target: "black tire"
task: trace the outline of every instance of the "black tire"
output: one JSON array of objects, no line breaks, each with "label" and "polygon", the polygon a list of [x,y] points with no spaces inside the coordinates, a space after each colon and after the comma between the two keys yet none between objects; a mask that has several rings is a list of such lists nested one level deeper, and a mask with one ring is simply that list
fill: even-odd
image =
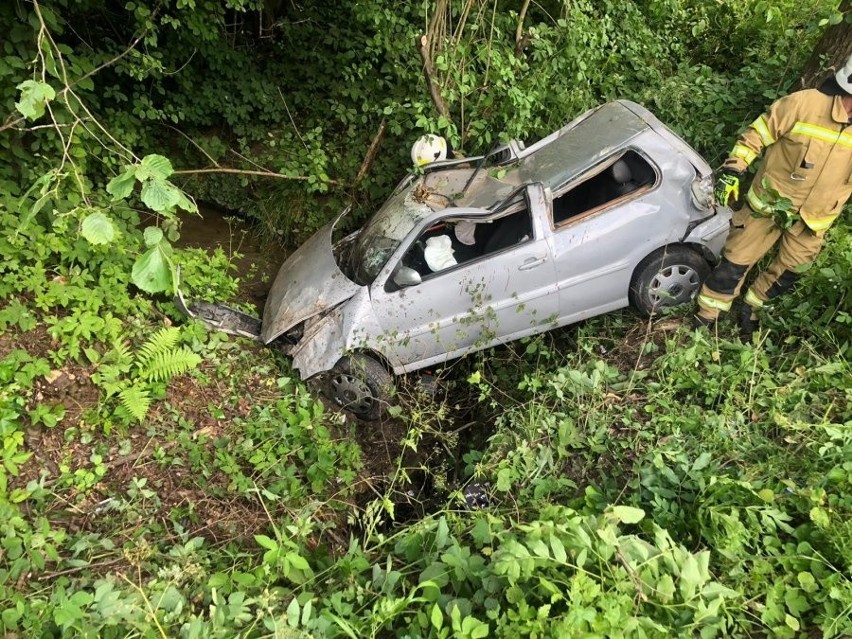
[{"label": "black tire", "polygon": [[663,308],[667,308],[690,302],[698,293],[702,284],[711,272],[711,268],[707,261],[696,251],[684,245],[669,245],[650,254],[635,269],[631,282],[629,293],[630,304],[643,316],[650,317]]},{"label": "black tire", "polygon": [[393,377],[379,361],[367,355],[355,354],[341,359],[326,377],[324,393],[334,403],[363,420],[374,421],[381,417],[384,408],[389,402],[393,388]]}]

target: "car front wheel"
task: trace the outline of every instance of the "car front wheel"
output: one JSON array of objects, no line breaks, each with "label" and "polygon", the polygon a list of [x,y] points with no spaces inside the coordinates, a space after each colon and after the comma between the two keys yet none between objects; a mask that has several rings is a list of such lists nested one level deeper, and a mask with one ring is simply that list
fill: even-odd
[{"label": "car front wheel", "polygon": [[680,245],[674,245],[661,248],[648,256],[637,266],[632,279],[629,294],[630,304],[644,316],[649,317],[662,309],[690,302],[697,295],[703,282],[710,273],[710,266],[704,258],[693,249]]},{"label": "car front wheel", "polygon": [[327,379],[325,394],[340,407],[352,413],[361,419],[371,421],[376,420],[381,416],[383,407],[388,403],[393,387],[393,377],[379,361],[367,355],[355,354],[341,359],[331,371]]}]

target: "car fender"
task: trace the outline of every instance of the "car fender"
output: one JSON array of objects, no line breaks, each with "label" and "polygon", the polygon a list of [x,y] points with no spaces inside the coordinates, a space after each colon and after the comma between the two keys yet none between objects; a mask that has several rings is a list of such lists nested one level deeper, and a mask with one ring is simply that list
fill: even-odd
[{"label": "car fender", "polygon": [[695,244],[703,246],[710,250],[714,256],[719,256],[724,246],[730,227],[732,212],[729,208],[719,206],[716,210],[716,214],[700,222],[690,229],[680,242]]},{"label": "car fender", "polygon": [[381,347],[382,331],[374,317],[368,292],[365,287],[351,299],[320,316],[308,321],[303,336],[291,351],[293,369],[297,370],[303,380],[332,369],[343,356],[354,351],[375,351],[386,359],[395,372],[401,372],[399,362],[395,362]]}]

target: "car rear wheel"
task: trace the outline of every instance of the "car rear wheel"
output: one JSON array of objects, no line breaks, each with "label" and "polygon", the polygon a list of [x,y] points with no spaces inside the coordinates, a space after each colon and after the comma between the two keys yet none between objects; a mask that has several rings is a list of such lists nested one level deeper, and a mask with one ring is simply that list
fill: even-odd
[{"label": "car rear wheel", "polygon": [[376,420],[381,416],[383,407],[388,404],[393,387],[393,377],[379,361],[367,355],[355,354],[341,359],[330,372],[326,385],[325,394],[340,407],[365,420],[371,421]]},{"label": "car rear wheel", "polygon": [[697,295],[703,282],[710,273],[710,266],[704,258],[693,249],[680,245],[674,245],[661,248],[647,257],[637,266],[632,279],[629,294],[630,304],[644,316],[649,317],[660,310],[689,302]]}]

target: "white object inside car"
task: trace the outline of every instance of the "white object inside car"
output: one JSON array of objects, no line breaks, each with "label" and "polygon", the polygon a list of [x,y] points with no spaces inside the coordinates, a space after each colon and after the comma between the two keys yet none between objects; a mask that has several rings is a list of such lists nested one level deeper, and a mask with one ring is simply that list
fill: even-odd
[{"label": "white object inside car", "polygon": [[468,246],[472,246],[476,243],[475,236],[475,231],[477,224],[470,220],[462,220],[455,224],[454,232],[457,240],[463,244]]},{"label": "white object inside car", "polygon": [[452,242],[449,236],[444,235],[427,238],[424,256],[427,265],[431,271],[437,272],[457,264],[452,246]]}]

